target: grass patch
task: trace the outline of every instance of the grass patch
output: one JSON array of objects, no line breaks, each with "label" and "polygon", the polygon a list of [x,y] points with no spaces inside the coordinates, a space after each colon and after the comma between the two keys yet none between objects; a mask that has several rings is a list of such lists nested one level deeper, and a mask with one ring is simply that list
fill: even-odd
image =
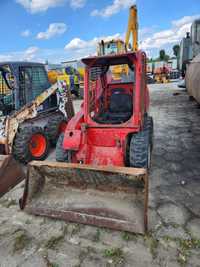
[{"label": "grass patch", "polygon": [[122,232],[122,239],[126,241],[129,241],[131,238],[130,234],[127,232]]},{"label": "grass patch", "polygon": [[31,240],[29,236],[22,230],[16,232],[16,236],[14,242],[13,249],[13,253],[20,251],[21,251],[26,247],[27,247]]},{"label": "grass patch", "polygon": [[149,235],[144,235],[146,236],[144,238],[145,242],[149,248],[151,253],[154,259],[157,255],[158,241],[158,240],[154,238],[150,233]]},{"label": "grass patch", "polygon": [[193,249],[199,249],[200,247],[200,240],[198,239],[190,239],[188,240],[181,240],[179,241],[180,245],[180,247],[186,250]]},{"label": "grass patch", "polygon": [[127,232],[122,232],[121,236],[124,241],[136,241],[137,240],[137,236],[138,235],[134,234]]},{"label": "grass patch", "polygon": [[191,250],[196,249],[200,249],[200,241],[199,239],[191,238],[186,240],[184,239],[168,237],[169,236],[166,236],[162,238],[167,242],[173,241],[177,243],[178,247],[177,261],[181,266],[185,266],[186,265],[191,254]]},{"label": "grass patch", "polygon": [[27,219],[25,222],[25,224],[29,225],[33,222],[29,219]]},{"label": "grass patch", "polygon": [[51,237],[45,244],[45,248],[50,249],[55,249],[58,245],[63,239],[65,237],[61,236],[57,236],[55,237]]},{"label": "grass patch", "polygon": [[189,255],[187,255],[189,254],[184,252],[183,254],[183,251],[179,251],[178,254],[177,258],[177,262],[182,266],[185,266],[187,262],[188,258]]},{"label": "grass patch", "polygon": [[99,242],[100,241],[100,237],[101,233],[100,229],[97,229],[95,235],[94,233],[93,241],[95,242]]},{"label": "grass patch", "polygon": [[110,249],[105,249],[104,252],[104,257],[106,257],[112,259],[112,260],[114,264],[120,264],[124,262],[125,260],[124,255],[122,249],[118,248],[108,248]]},{"label": "grass patch", "polygon": [[200,240],[198,239],[192,239],[194,238],[187,240],[178,240],[179,244],[179,249],[177,259],[178,263],[183,266],[187,264],[188,258],[189,258],[191,254],[191,250],[194,249],[200,249]]}]

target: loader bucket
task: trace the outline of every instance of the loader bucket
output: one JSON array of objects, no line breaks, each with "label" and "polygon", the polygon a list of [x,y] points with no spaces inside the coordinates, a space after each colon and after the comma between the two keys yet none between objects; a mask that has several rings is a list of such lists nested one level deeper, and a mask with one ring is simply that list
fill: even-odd
[{"label": "loader bucket", "polygon": [[93,225],[131,232],[142,233],[147,231],[148,186],[148,177],[145,169],[139,169],[123,167],[96,167],[88,165],[51,162],[42,162],[36,161],[29,164],[24,194],[21,203],[21,208],[27,212],[32,214],[50,217],[60,219],[67,221]]},{"label": "loader bucket", "polygon": [[16,162],[12,156],[8,156],[0,155],[0,197],[1,197],[24,179],[25,179],[25,175],[19,163]]}]

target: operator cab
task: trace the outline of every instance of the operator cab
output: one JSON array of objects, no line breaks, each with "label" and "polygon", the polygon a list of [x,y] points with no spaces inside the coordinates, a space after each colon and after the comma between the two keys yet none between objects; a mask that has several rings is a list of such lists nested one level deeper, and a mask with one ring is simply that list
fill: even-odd
[{"label": "operator cab", "polygon": [[134,90],[135,78],[134,53],[130,53],[131,55],[126,54],[117,56],[118,55],[111,55],[102,57],[98,57],[91,59],[83,59],[83,62],[88,65],[89,71],[89,80],[88,84],[86,83],[87,88],[85,88],[87,97],[85,97],[85,101],[88,102],[88,111],[90,118],[94,121],[99,124],[121,124],[126,122],[132,117],[133,113],[133,102]]},{"label": "operator cab", "polygon": [[98,55],[99,56],[107,55],[111,54],[115,54],[124,53],[126,52],[126,46],[123,40],[119,39],[115,39],[117,40],[112,40],[108,41],[100,40],[102,41],[98,43],[97,51]]},{"label": "operator cab", "polygon": [[[6,62],[4,63],[0,63],[0,116],[5,116],[10,115],[32,101],[45,90],[50,87],[50,85],[46,71],[44,65],[39,63],[21,62]],[[47,101],[45,101],[38,111],[42,111],[46,110],[50,108],[57,107],[57,99],[56,95],[52,95]]]},{"label": "operator cab", "polygon": [[7,115],[10,114],[14,107],[13,102],[14,104],[14,96],[12,88],[14,87],[14,78],[8,65],[4,65],[0,66],[0,110],[3,115]]}]

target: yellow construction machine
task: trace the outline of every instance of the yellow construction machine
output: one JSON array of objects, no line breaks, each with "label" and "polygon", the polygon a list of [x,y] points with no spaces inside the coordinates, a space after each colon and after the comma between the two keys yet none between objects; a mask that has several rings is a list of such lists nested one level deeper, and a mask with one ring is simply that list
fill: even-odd
[{"label": "yellow construction machine", "polygon": [[169,83],[170,81],[170,72],[168,66],[163,62],[155,62],[154,69],[153,74],[154,72],[153,76],[156,83]]},{"label": "yellow construction machine", "polygon": [[[138,6],[135,5],[131,6],[129,12],[128,25],[126,34],[125,41],[119,38],[118,39],[106,40],[107,41],[102,40],[102,41],[98,43],[97,52],[98,56],[101,56],[111,54],[125,53],[129,50],[136,52],[138,49],[138,26],[137,11],[137,7]],[[130,42],[131,36],[132,34],[132,42]]]},{"label": "yellow construction machine", "polygon": [[130,47],[132,51],[136,52],[138,49],[138,27],[137,10],[137,6],[135,5],[130,8],[130,10],[128,24],[128,28],[126,34],[126,38],[125,42],[126,48],[127,50],[129,47],[129,43],[131,35],[132,33],[132,43]]},{"label": "yellow construction machine", "polygon": [[80,75],[77,70],[72,67],[68,66],[70,67],[63,67],[49,70],[48,73],[48,77],[51,84],[55,84],[58,81],[65,81],[67,85],[70,89],[72,94],[73,94],[77,97],[79,97],[80,85]]},{"label": "yellow construction machine", "polygon": [[[129,16],[127,30],[126,34],[125,41],[119,38],[110,40],[102,40],[102,41],[98,43],[97,52],[98,56],[101,56],[111,54],[116,54],[125,53],[130,50],[136,52],[138,49],[138,26],[137,11],[137,7],[138,6],[135,5],[131,6],[129,12]],[[126,65],[118,65],[120,66],[115,66],[111,67],[112,79],[116,81],[122,79],[120,78],[128,76],[129,71]],[[131,36],[132,34],[132,42],[130,42]]]}]

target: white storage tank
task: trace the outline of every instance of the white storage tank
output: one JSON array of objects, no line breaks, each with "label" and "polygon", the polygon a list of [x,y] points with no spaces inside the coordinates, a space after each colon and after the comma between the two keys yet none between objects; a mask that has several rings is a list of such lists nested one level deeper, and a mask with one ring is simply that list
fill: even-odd
[{"label": "white storage tank", "polygon": [[199,54],[190,62],[186,72],[186,76],[185,78],[186,84],[186,88],[188,92],[189,95],[194,97],[197,102],[200,103],[200,54]]}]

